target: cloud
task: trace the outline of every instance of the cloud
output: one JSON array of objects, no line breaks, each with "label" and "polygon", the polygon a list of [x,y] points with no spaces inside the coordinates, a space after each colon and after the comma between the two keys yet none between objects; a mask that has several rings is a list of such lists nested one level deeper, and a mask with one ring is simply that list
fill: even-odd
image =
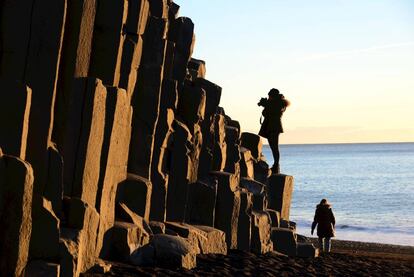
[{"label": "cloud", "polygon": [[308,61],[326,59],[330,59],[334,58],[343,57],[355,56],[361,54],[374,52],[380,50],[385,50],[398,48],[414,46],[414,41],[410,42],[408,42],[389,44],[377,46],[374,46],[366,48],[356,49],[344,51],[338,51],[322,53],[316,53],[299,59],[299,61]]}]

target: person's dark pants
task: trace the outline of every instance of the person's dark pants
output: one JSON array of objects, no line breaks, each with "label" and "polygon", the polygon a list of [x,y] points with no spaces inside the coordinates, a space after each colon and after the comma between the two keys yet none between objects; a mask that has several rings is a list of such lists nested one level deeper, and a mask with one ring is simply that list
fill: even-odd
[{"label": "person's dark pants", "polygon": [[319,237],[318,242],[319,240],[319,247],[320,251],[324,252],[329,253],[331,249],[331,238],[329,237]]},{"label": "person's dark pants", "polygon": [[279,160],[280,160],[279,143],[279,137],[280,133],[272,133],[268,136],[268,140],[270,148],[271,148],[274,160],[274,163],[272,167],[272,173],[280,173]]}]

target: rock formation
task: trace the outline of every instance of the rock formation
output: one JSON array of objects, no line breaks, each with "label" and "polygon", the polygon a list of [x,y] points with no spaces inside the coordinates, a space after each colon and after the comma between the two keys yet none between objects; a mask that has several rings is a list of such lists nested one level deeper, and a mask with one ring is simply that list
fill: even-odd
[{"label": "rock formation", "polygon": [[179,6],[169,0],[123,0],[117,1],[85,0],[23,1],[1,1],[0,14],[0,170],[0,219],[2,240],[0,247],[1,260],[0,271],[7,276],[76,276],[89,270],[108,268],[103,260],[113,260],[140,265],[155,265],[192,268],[196,265],[195,255],[199,253],[224,253],[234,248],[263,254],[274,249],[289,255],[315,255],[311,245],[297,244],[294,228],[289,223],[289,210],[293,187],[293,176],[271,175],[262,153],[262,142],[258,135],[241,132],[240,124],[229,117],[219,105],[222,89],[206,79],[206,62],[191,57],[195,42],[194,25],[190,18],[178,16]]}]

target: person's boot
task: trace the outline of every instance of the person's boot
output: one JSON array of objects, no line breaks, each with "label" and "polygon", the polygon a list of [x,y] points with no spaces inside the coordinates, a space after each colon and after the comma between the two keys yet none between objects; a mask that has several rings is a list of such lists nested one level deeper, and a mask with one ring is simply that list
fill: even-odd
[{"label": "person's boot", "polygon": [[273,165],[271,169],[272,173],[272,175],[279,174],[280,174],[280,166],[278,165]]}]

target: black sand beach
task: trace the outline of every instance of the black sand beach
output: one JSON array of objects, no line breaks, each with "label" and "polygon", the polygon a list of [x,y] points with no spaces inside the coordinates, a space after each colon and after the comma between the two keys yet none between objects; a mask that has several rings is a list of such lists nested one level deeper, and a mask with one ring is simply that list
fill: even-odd
[{"label": "black sand beach", "polygon": [[172,270],[168,269],[135,267],[118,263],[112,263],[111,271],[105,274],[91,273],[84,274],[85,277],[108,276],[414,276],[414,247],[362,242],[334,240],[332,252],[328,254],[323,254],[317,258],[295,258],[283,256],[273,253],[260,255],[239,251],[230,251],[227,256],[219,255],[198,255],[197,260],[197,267],[192,270]]}]

